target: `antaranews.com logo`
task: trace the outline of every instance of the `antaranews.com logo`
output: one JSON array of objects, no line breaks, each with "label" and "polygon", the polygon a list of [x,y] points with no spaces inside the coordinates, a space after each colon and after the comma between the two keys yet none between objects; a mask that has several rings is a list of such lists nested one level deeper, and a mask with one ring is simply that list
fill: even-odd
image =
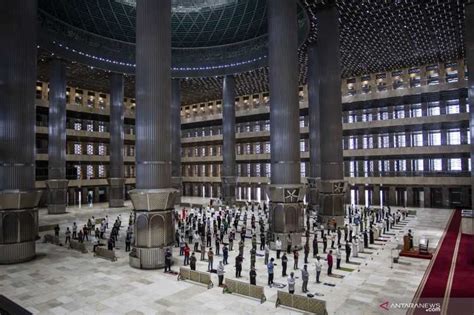
[{"label": "antaranews.com logo", "polygon": [[391,303],[388,301],[386,301],[379,305],[380,309],[381,308],[388,311],[388,310],[393,309],[421,309],[425,311],[426,312],[440,312],[441,310],[441,303]]}]

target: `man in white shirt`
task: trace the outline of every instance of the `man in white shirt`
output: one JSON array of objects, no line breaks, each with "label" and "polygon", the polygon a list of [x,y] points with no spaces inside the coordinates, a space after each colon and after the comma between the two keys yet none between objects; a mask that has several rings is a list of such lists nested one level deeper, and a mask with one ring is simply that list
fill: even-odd
[{"label": "man in white shirt", "polygon": [[336,269],[340,269],[340,264],[342,255],[341,250],[341,245],[338,245],[338,248],[336,250],[336,256],[337,262]]},{"label": "man in white shirt", "polygon": [[280,259],[280,256],[282,244],[278,236],[277,239],[275,242],[275,248],[277,252],[277,259]]},{"label": "man in white shirt", "polygon": [[320,281],[319,280],[322,268],[322,264],[320,260],[320,256],[317,256],[315,264],[316,270],[316,283],[320,283]]},{"label": "man in white shirt", "polygon": [[290,294],[294,294],[295,288],[295,281],[294,274],[292,271],[290,274],[290,277],[288,277],[288,289]]}]

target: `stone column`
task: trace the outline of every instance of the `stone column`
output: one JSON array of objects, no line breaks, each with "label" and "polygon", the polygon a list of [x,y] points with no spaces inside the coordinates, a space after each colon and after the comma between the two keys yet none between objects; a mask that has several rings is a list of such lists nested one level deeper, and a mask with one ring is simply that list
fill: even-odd
[{"label": "stone column", "polygon": [[321,169],[320,204],[320,219],[323,224],[334,217],[339,227],[344,224],[344,196],[346,183],[344,182],[343,169],[342,128],[342,115],[341,92],[340,88],[341,84],[339,29],[339,24],[337,8],[334,5],[320,10],[317,14],[319,29],[324,30],[318,34],[318,54],[320,69],[320,115],[321,119],[320,128],[321,132],[320,141]]},{"label": "stone column", "polygon": [[358,187],[358,204],[362,206],[365,206],[365,186],[363,185],[359,186]]},{"label": "stone column", "polygon": [[2,19],[0,30],[0,39],[5,44],[0,47],[0,173],[0,264],[18,263],[30,260],[35,257],[35,240],[38,234],[38,214],[37,207],[42,192],[35,190],[35,127],[36,113],[35,106],[36,60],[37,1],[33,0],[3,1],[0,7]]},{"label": "stone column", "polygon": [[268,6],[269,54],[270,115],[271,169],[271,184],[269,188],[270,207],[269,224],[270,238],[275,240],[278,236],[285,247],[288,235],[292,238],[292,244],[298,247],[301,243],[301,236],[304,230],[304,214],[302,202],[305,194],[305,188],[301,185],[299,144],[300,136],[299,129],[298,82],[297,35],[297,3],[292,0],[270,0]]},{"label": "stone column", "polygon": [[174,239],[174,220],[173,211],[178,190],[171,188],[171,97],[171,0],[138,0],[136,7],[136,94],[137,101],[136,118],[136,189],[129,193],[135,210],[136,219],[134,229],[134,239],[133,250],[130,256],[130,265],[137,268],[148,269],[154,269],[164,267],[164,257],[166,249],[173,245]]},{"label": "stone column", "polygon": [[392,186],[390,186],[388,190],[388,205],[391,206],[396,206],[396,193],[397,195],[396,187]]},{"label": "stone column", "polygon": [[424,187],[423,190],[424,193],[423,194],[424,200],[423,207],[431,207],[431,188],[429,187]]},{"label": "stone column", "polygon": [[110,137],[110,177],[108,180],[110,189],[109,200],[109,207],[124,207],[124,183],[125,185],[124,171],[124,106],[123,102],[124,98],[124,79],[122,74],[111,74],[110,83]]},{"label": "stone column", "polygon": [[308,48],[308,95],[309,117],[309,139],[310,143],[309,147],[310,165],[309,175],[307,179],[309,192],[308,209],[314,211],[319,212],[319,197],[321,173],[320,135],[321,133],[320,128],[320,94],[319,90],[320,84],[320,68],[318,62],[318,49],[315,43]]},{"label": "stone column", "polygon": [[445,208],[449,208],[450,206],[450,200],[449,187],[444,186],[441,188],[442,192],[442,207]]},{"label": "stone column", "polygon": [[223,202],[228,205],[234,204],[236,199],[236,182],[237,176],[236,172],[235,133],[235,79],[233,75],[225,75],[223,82],[223,147],[222,151],[223,161],[221,181],[222,183],[222,194]]},{"label": "stone column", "polygon": [[374,185],[372,189],[372,205],[376,207],[380,207],[380,186],[378,185]]},{"label": "stone column", "polygon": [[405,195],[407,196],[406,205],[408,207],[413,207],[414,205],[414,193],[418,193],[414,191],[413,187],[406,187],[407,194]]},{"label": "stone column", "polygon": [[182,190],[181,157],[181,102],[180,79],[173,79],[172,82],[171,110],[171,116],[172,152],[172,168],[171,173],[172,187],[178,190],[179,194],[175,200],[176,204],[180,204],[181,200]]},{"label": "stone column", "polygon": [[470,146],[471,168],[471,203],[474,208],[474,179],[473,181],[474,173],[474,3],[471,2],[465,5],[465,35],[466,57],[465,61],[467,65],[468,73],[468,100],[470,107],[470,132],[471,142]]},{"label": "stone column", "polygon": [[66,73],[64,64],[60,60],[56,59],[51,62],[49,89],[49,122],[48,145],[48,179],[45,184],[48,188],[48,214],[59,214],[66,213],[68,180],[66,180],[66,87]]}]

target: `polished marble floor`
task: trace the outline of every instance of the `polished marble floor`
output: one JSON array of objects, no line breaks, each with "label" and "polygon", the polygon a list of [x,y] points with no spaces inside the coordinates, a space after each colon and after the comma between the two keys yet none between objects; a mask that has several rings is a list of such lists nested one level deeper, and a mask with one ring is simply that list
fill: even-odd
[{"label": "polished marble floor", "polygon": [[[222,294],[222,289],[216,286],[209,290],[203,286],[177,280],[175,276],[166,274],[161,270],[146,271],[129,268],[127,255],[124,251],[122,232],[117,251],[118,261],[113,262],[93,257],[91,253],[84,254],[56,245],[37,243],[37,259],[27,263],[0,267],[0,292],[35,314],[301,314],[286,308],[275,308],[277,288],[264,287],[267,301],[262,304],[256,300],[229,294]],[[406,310],[383,310],[378,306],[384,301],[410,303],[430,261],[401,257],[398,264],[391,264],[391,249],[402,243],[402,235],[410,228],[415,232],[415,244],[421,235],[429,236],[431,248],[437,246],[452,210],[443,209],[417,209],[417,215],[409,217],[408,224],[401,229],[384,245],[375,245],[372,254],[362,254],[353,260],[361,265],[349,265],[342,262],[342,266],[355,270],[351,272],[335,270],[337,274],[344,275],[344,279],[330,278],[326,275],[326,265],[324,261],[321,281],[336,285],[330,286],[315,283],[314,259],[309,260],[310,281],[308,287],[310,292],[321,294],[317,298],[326,300],[328,314],[404,314]],[[48,215],[45,209],[40,209],[40,225],[59,223],[61,227],[61,239],[66,226],[71,226],[73,221],[83,225],[91,216],[102,217],[107,214],[112,221],[120,214],[127,219],[132,206],[128,202],[124,208],[109,209],[106,204],[69,208],[67,215]],[[257,284],[264,285],[268,282],[263,257],[257,257]],[[250,264],[249,253],[251,242],[247,240],[241,281],[249,281],[248,273]],[[235,270],[233,266],[237,246],[234,245],[234,251],[230,253],[229,264],[225,267],[227,276],[234,278]],[[275,282],[287,284],[286,277],[281,277],[281,266],[278,261],[275,270]],[[301,272],[297,270],[296,294],[301,294]],[[178,249],[174,249],[175,265],[181,265],[183,257],[178,256]],[[198,260],[197,270],[207,271],[207,263]],[[289,272],[293,264],[293,257],[289,254]],[[207,200],[193,199],[191,203],[196,204]],[[217,285],[217,276],[213,273],[213,281]],[[301,254],[299,264],[301,269],[303,259]],[[127,225],[126,219],[122,224]]]}]

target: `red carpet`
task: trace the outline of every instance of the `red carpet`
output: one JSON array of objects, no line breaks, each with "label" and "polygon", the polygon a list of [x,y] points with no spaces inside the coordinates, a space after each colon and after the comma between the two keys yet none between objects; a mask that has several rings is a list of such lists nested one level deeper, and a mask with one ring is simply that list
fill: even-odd
[{"label": "red carpet", "polygon": [[461,218],[461,211],[456,209],[437,254],[429,274],[420,295],[420,299],[427,298],[442,298],[443,300],[448,280],[449,274],[457,237],[460,228]]},{"label": "red carpet", "polygon": [[467,297],[474,298],[474,235],[462,234],[460,243],[458,253],[453,279],[450,297],[452,298],[463,297]]},{"label": "red carpet", "polygon": [[405,257],[415,258],[426,259],[432,259],[433,255],[431,252],[427,254],[420,254],[417,248],[414,249],[416,250],[410,251],[401,251],[399,255]]}]

